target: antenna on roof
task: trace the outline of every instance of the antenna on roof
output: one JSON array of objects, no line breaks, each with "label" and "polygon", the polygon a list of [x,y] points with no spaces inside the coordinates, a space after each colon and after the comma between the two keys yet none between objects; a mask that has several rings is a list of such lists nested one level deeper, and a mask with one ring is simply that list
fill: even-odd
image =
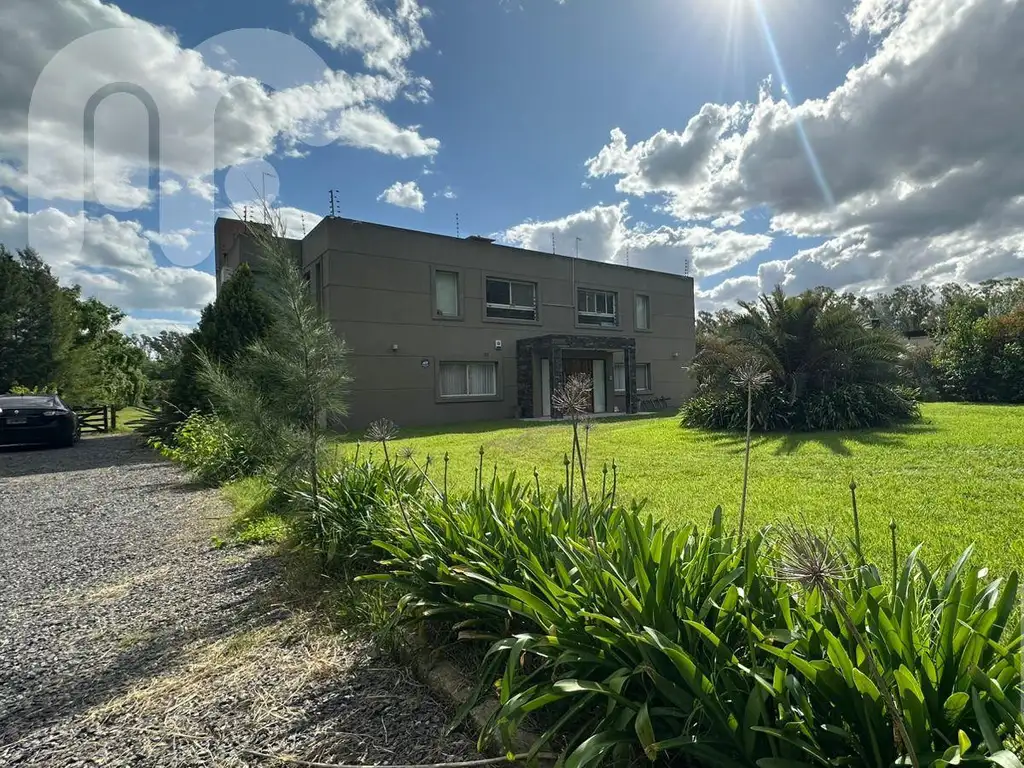
[{"label": "antenna on roof", "polygon": [[553,232],[551,233],[552,249],[552,255],[556,254],[556,244],[555,233]]},{"label": "antenna on roof", "polygon": [[683,276],[688,277],[690,276],[690,258],[686,258],[684,261],[684,267]]},{"label": "antenna on roof", "polygon": [[627,268],[630,264],[630,248],[631,247],[627,246],[625,258]]},{"label": "antenna on roof", "polygon": [[575,273],[576,261],[579,257],[579,250],[581,239],[580,237],[575,237],[575,257],[571,261],[571,281],[573,294],[576,294]]},{"label": "antenna on roof", "polygon": [[340,207],[340,200],[335,196],[340,196],[340,194],[337,190],[331,189],[329,194],[330,200],[330,215],[332,218],[337,216],[337,212]]},{"label": "antenna on roof", "polygon": [[306,234],[306,230],[304,218],[304,212],[300,212],[300,217],[301,227],[303,238],[305,238]]},{"label": "antenna on roof", "polygon": [[243,208],[243,222],[248,223],[248,205],[244,205]]},{"label": "antenna on roof", "polygon": [[455,214],[456,234],[457,238],[461,238],[460,229],[460,225],[459,214],[457,211]]}]

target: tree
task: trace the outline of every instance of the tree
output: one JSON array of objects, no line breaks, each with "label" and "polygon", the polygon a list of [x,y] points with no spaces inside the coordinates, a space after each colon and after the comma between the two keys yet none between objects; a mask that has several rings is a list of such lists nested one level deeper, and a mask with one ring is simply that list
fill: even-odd
[{"label": "tree", "polygon": [[198,356],[202,382],[211,394],[217,415],[241,434],[245,444],[259,450],[282,476],[304,476],[309,483],[314,512],[319,504],[319,468],[327,443],[329,419],[347,414],[347,389],[350,379],[347,370],[345,345],[310,296],[308,287],[286,243],[281,219],[264,206],[264,219],[272,225],[249,227],[248,232],[260,251],[267,276],[267,305],[275,321],[266,330],[265,336],[251,342],[229,368],[201,349]]},{"label": "tree", "polygon": [[179,422],[189,413],[196,410],[207,412],[211,410],[209,394],[200,379],[201,357],[205,356],[230,370],[238,356],[253,342],[264,337],[272,326],[273,316],[266,296],[259,288],[249,267],[244,264],[222,285],[216,300],[203,309],[197,328],[187,336],[177,369],[167,390],[165,407],[171,423]]},{"label": "tree", "polygon": [[20,250],[15,254],[0,244],[0,393],[18,384],[32,388],[58,386],[69,379],[70,354],[77,336],[77,321],[74,295],[64,290],[40,257],[31,249]]},{"label": "tree", "polygon": [[[865,322],[859,311],[837,296],[811,291],[789,298],[779,288],[756,303],[740,303],[742,312],[707,340],[692,369],[698,383],[696,396],[682,408],[683,424],[708,428],[742,429],[746,422],[748,397],[751,404],[751,423],[753,429],[768,431],[781,429],[802,430],[847,429],[889,425],[912,420],[919,414],[912,392],[905,388],[900,364],[906,346],[896,334]],[[769,380],[757,389],[736,386],[737,372],[749,365],[766,373]]]},{"label": "tree", "polygon": [[952,399],[982,402],[1024,403],[1024,305],[1006,314],[976,317],[976,306],[965,303],[957,306],[950,314],[949,331],[937,355],[937,367],[943,394]]}]

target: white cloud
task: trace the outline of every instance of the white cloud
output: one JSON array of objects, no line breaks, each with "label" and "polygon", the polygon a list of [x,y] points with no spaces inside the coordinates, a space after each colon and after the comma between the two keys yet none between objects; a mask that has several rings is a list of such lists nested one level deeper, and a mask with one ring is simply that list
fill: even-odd
[{"label": "white cloud", "polygon": [[213,299],[215,291],[214,276],[199,270],[176,267],[158,267],[145,234],[137,222],[119,220],[109,215],[96,218],[72,216],[51,207],[32,213],[18,211],[8,199],[0,196],[0,240],[11,250],[27,246],[26,234],[31,221],[34,233],[42,235],[34,239],[32,245],[60,279],[67,284],[77,283],[82,286],[84,294],[117,306],[126,311],[197,311]]},{"label": "white cloud", "polygon": [[130,335],[142,335],[157,336],[162,330],[177,331],[183,333],[187,333],[193,330],[198,319],[198,315],[193,323],[183,322],[179,320],[155,318],[147,318],[128,316],[119,324],[119,329],[123,333]]},{"label": "white cloud", "polygon": [[[334,140],[403,157],[436,154],[440,142],[420,135],[415,128],[399,128],[381,112],[380,105],[395,100],[407,83],[418,92],[429,87],[428,81],[399,74],[356,74],[324,70],[323,62],[310,48],[291,36],[267,30],[238,30],[219,36],[207,46],[208,60],[195,50],[184,49],[172,33],[97,0],[55,1],[5,0],[0,26],[0,186],[52,200],[95,200],[127,211],[152,203],[146,183],[149,156],[147,114],[140,101],[124,93],[107,96],[96,110],[95,184],[84,184],[83,111],[87,97],[114,82],[135,83],[151,96],[158,108],[162,133],[159,149],[164,191],[173,195],[181,184],[210,202],[214,191],[208,180],[212,164],[225,167],[280,151],[297,151],[297,143],[321,145]],[[412,40],[422,15],[409,0],[401,0],[393,18]],[[276,87],[268,90],[257,79],[224,71],[219,51],[231,50],[236,72],[258,72]],[[214,108],[216,112],[215,148],[200,138],[209,134]],[[268,41],[275,50],[273,67],[266,66]],[[387,48],[379,45],[374,56],[385,56]],[[31,128],[26,117],[32,104]]]},{"label": "white cloud", "polygon": [[[276,217],[284,228],[286,238],[301,239],[318,225],[323,218],[321,215],[305,210],[287,206],[273,207],[271,214],[272,221]],[[250,214],[250,221],[262,221],[262,205],[257,200],[251,200],[238,205],[233,209],[223,209],[216,211],[219,217],[238,219],[238,213],[243,211],[246,206]]]},{"label": "white cloud", "polygon": [[[851,33],[873,35],[878,43],[864,63],[850,70],[844,82],[826,97],[793,105],[764,88],[756,105],[706,105],[681,134],[664,131],[630,146],[621,129],[613,131],[609,144],[587,163],[591,176],[618,176],[617,188],[632,195],[664,194],[668,210],[683,221],[706,221],[731,226],[736,217],[755,210],[770,211],[772,232],[825,238],[825,244],[760,267],[756,285],[763,291],[779,281],[793,289],[821,284],[864,290],[892,288],[897,283],[1024,275],[1024,202],[1024,134],[1019,127],[1019,105],[1024,103],[1024,65],[1019,42],[1024,34],[1024,5],[1017,0],[860,0],[849,13]],[[807,155],[811,147],[821,175]]]},{"label": "white cloud", "polygon": [[457,193],[449,186],[445,186],[444,189],[434,192],[433,197],[441,197],[445,199],[452,200],[457,199]]},{"label": "white cloud", "polygon": [[307,0],[316,10],[319,16],[312,28],[312,34],[338,50],[345,51],[351,50],[362,55],[367,68],[393,73],[403,73],[407,59],[415,52],[429,45],[420,24],[429,12],[415,0],[398,0],[390,12],[381,11],[372,0]]},{"label": "white cloud", "polygon": [[419,126],[399,127],[388,118],[376,107],[349,109],[342,113],[337,122],[328,132],[331,137],[349,145],[373,150],[402,158],[432,156],[436,155],[440,147],[440,141],[435,138],[425,138],[419,134]]},{"label": "white cloud", "polygon": [[552,221],[528,221],[503,232],[503,239],[515,245],[534,250],[551,252],[553,235],[555,252],[564,255],[575,255],[576,238],[580,238],[579,255],[584,258],[633,266],[679,274],[686,272],[699,276],[716,274],[742,264],[772,245],[772,237],[762,234],[750,234],[731,230],[718,231],[705,227],[652,228],[644,225],[630,226],[627,203],[598,206]]},{"label": "white cloud", "polygon": [[396,182],[379,195],[377,199],[392,205],[413,209],[421,212],[425,210],[425,197],[414,180],[407,182]]}]

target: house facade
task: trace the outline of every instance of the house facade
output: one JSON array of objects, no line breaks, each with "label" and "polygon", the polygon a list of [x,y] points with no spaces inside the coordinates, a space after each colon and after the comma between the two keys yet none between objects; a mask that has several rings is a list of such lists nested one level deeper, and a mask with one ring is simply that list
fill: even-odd
[{"label": "house facade", "polygon": [[[694,354],[694,286],[689,277],[508,247],[480,237],[457,238],[333,217],[326,218],[301,240],[289,241],[317,303],[349,347],[353,381],[347,425],[356,430],[383,416],[403,426],[424,426],[473,421],[555,416],[550,395],[567,374],[580,373],[593,377],[592,411],[635,413],[648,401],[659,399],[668,407],[678,407],[690,387],[686,370]],[[217,286],[244,261],[258,273],[258,255],[241,222],[221,218],[216,225]]]}]

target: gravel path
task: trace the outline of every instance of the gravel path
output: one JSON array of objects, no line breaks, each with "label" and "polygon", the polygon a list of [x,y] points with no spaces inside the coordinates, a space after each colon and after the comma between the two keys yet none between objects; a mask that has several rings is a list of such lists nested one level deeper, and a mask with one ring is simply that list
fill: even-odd
[{"label": "gravel path", "polygon": [[83,766],[261,766],[282,764],[254,753],[289,755],[308,761],[370,764],[435,762],[478,757],[467,737],[443,735],[450,713],[394,664],[375,657],[365,641],[324,633],[316,617],[283,601],[282,563],[265,550],[214,550],[209,542],[224,508],[215,493],[187,488],[176,470],[124,435],[84,440],[72,450],[0,450],[0,765]]}]

